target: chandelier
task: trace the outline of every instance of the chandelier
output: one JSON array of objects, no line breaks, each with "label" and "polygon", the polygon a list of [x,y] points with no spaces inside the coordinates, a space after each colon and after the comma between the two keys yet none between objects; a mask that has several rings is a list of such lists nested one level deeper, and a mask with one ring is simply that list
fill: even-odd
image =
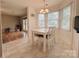
[{"label": "chandelier", "polygon": [[47,8],[48,4],[46,0],[42,0],[44,1],[44,9],[43,7],[40,11],[40,13],[43,13],[44,14],[49,12],[49,9]]}]

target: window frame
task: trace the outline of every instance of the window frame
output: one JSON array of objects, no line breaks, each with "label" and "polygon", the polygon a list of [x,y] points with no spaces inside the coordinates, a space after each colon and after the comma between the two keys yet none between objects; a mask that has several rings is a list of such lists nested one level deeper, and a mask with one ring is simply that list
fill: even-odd
[{"label": "window frame", "polygon": [[22,27],[23,31],[27,31],[28,29],[28,23],[27,19],[23,19],[22,22]]},{"label": "window frame", "polygon": [[46,27],[45,22],[45,13],[44,16],[44,27],[40,27],[40,26],[39,22],[40,24],[39,19],[39,15],[42,13],[38,13],[38,24],[39,28],[45,28]]},{"label": "window frame", "polygon": [[[59,12],[59,16],[58,23],[58,27],[56,27],[56,28],[66,31],[70,32],[72,29],[72,20],[71,20],[73,15],[72,14],[72,6],[73,6],[71,2],[70,4],[69,4],[65,6],[60,9],[53,11],[48,12],[50,13],[53,12],[51,13],[55,12]],[[70,19],[69,25],[69,29],[66,29],[62,28],[62,24],[63,16],[63,9],[69,6],[70,6],[70,17],[69,21]],[[48,20],[47,20],[43,20],[46,22],[47,21],[47,25],[48,25]],[[39,12],[38,15],[40,14]],[[39,24],[39,19],[38,22]],[[44,13],[44,15],[45,15],[45,14]],[[46,27],[46,24],[45,25]],[[48,26],[47,26],[47,27],[48,27]]]},{"label": "window frame", "polygon": [[[52,11],[47,14],[52,13],[58,12],[58,20],[57,21],[58,25],[54,27],[59,28],[59,24],[60,16],[60,11],[58,10],[56,11]],[[49,26],[49,18],[48,20],[48,28]]]},{"label": "window frame", "polygon": [[[59,24],[61,24],[60,29],[67,31],[71,31],[71,22],[72,10],[72,4],[70,4],[64,7],[60,10],[62,15],[61,17],[60,15],[61,19],[61,23]],[[66,7],[70,7],[70,17],[69,21],[70,19],[69,24],[69,29],[66,29],[62,28],[62,24],[63,18],[63,12],[65,8],[68,8]]]}]

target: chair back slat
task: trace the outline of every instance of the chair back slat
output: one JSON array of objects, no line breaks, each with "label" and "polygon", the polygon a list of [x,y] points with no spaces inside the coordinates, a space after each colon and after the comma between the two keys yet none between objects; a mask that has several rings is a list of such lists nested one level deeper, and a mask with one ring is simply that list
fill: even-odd
[{"label": "chair back slat", "polygon": [[54,38],[53,37],[55,34],[55,27],[49,27],[48,34],[48,39]]}]

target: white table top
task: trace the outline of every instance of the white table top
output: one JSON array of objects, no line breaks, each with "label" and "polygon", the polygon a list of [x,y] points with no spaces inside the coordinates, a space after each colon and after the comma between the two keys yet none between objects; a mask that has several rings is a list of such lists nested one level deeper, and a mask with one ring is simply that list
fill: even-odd
[{"label": "white table top", "polygon": [[40,33],[38,32],[43,33],[47,33],[49,29],[43,28],[41,29],[34,29],[33,32],[37,32]]}]

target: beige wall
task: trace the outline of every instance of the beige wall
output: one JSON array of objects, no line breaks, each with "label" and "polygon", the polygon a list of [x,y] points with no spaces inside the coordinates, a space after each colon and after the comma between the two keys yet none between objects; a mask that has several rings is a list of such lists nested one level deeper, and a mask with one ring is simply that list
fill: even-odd
[{"label": "beige wall", "polygon": [[[79,57],[79,34],[75,32],[77,31],[73,30],[73,48],[76,52],[76,56]],[[74,8],[75,10],[74,13],[75,11],[74,15],[75,13],[74,17],[77,16],[79,16],[79,0],[74,0],[74,4],[75,8]],[[75,19],[74,18],[74,20],[75,20]]]},{"label": "beige wall", "polygon": [[0,57],[2,57],[2,35],[1,28],[2,30],[1,25],[1,10],[0,12]]},{"label": "beige wall", "polygon": [[18,19],[16,16],[12,16],[4,14],[2,14],[2,27],[3,31],[4,29],[9,27],[10,29],[11,27],[11,31],[14,31],[15,27],[16,23],[17,25]]},{"label": "beige wall", "polygon": [[[68,5],[69,4],[72,3],[72,10],[71,11],[72,11],[71,13],[72,13],[70,22],[72,23],[70,25],[71,25],[71,30],[70,31],[65,31],[66,30],[60,29],[59,37],[61,41],[60,42],[62,42],[62,46],[68,49],[71,49],[73,52],[74,53],[75,57],[79,57],[78,55],[79,49],[78,47],[79,47],[78,43],[79,44],[79,42],[78,42],[79,40],[78,39],[79,39],[79,34],[78,34],[74,31],[74,27],[73,27],[74,26],[74,19],[76,15],[79,16],[79,0],[71,0],[71,1],[69,0],[69,2],[68,1],[64,3],[61,4],[62,5],[61,8]],[[59,41],[58,41],[59,42]],[[74,52],[75,52],[75,53]]]},{"label": "beige wall", "polygon": [[[70,30],[65,30],[61,28],[59,30],[59,36],[58,43],[59,41],[60,39],[61,46],[66,49],[68,50],[72,50],[73,45],[71,44],[73,44],[72,41],[72,19],[73,17],[71,15],[70,23],[71,21],[70,26]],[[60,10],[61,9],[67,6],[67,5],[71,5],[71,7],[73,3],[72,0],[67,0],[63,2],[62,2],[60,6]],[[60,20],[62,21],[62,17]],[[72,12],[73,12],[73,11],[72,10]],[[61,23],[61,22],[60,21],[60,23]]]},{"label": "beige wall", "polygon": [[[37,17],[35,9],[31,7],[29,7],[27,11],[28,13],[28,17],[29,27],[29,31],[28,29],[29,33],[29,40],[31,43],[32,39],[32,30],[38,27],[37,24],[38,26],[37,21],[36,15]],[[34,14],[34,16],[31,15]]]},{"label": "beige wall", "polygon": [[[1,22],[2,24],[1,19],[2,21],[1,16],[1,7],[0,9],[0,59],[2,56],[2,34],[1,29],[2,31],[2,27],[1,24],[2,26]],[[1,3],[0,5],[1,6]]]},{"label": "beige wall", "polygon": [[78,15],[79,17],[79,0],[76,0],[76,15]]},{"label": "beige wall", "polygon": [[0,6],[0,59],[2,56],[2,34],[1,29],[2,31],[2,27],[1,24],[2,26],[1,22],[2,24],[1,19],[2,21],[1,14],[1,3]]}]

